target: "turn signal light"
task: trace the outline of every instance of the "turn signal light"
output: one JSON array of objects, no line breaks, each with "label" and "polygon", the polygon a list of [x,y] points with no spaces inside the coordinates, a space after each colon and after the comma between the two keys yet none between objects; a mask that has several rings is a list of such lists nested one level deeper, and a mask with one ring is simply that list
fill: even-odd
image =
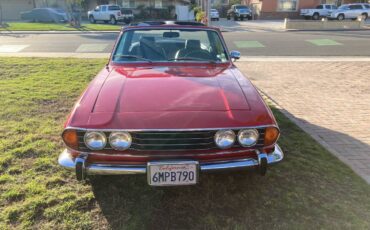
[{"label": "turn signal light", "polygon": [[73,149],[77,149],[78,147],[78,138],[76,130],[69,129],[65,129],[62,135],[62,136],[64,143],[69,147]]},{"label": "turn signal light", "polygon": [[265,131],[264,144],[266,146],[270,146],[274,144],[277,140],[279,136],[279,129],[275,127],[267,127]]}]

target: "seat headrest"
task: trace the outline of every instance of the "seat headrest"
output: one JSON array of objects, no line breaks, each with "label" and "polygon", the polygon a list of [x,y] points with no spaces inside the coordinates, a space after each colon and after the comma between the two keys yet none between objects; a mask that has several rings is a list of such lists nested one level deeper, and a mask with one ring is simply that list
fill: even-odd
[{"label": "seat headrest", "polygon": [[202,48],[200,46],[200,40],[187,40],[185,46],[186,49],[198,49]]},{"label": "seat headrest", "polygon": [[153,37],[142,37],[140,40],[140,42],[144,41],[149,42],[155,42],[155,38]]}]

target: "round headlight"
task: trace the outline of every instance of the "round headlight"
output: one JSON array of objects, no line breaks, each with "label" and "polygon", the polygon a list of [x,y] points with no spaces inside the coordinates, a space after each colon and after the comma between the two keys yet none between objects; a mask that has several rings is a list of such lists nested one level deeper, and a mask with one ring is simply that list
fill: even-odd
[{"label": "round headlight", "polygon": [[217,131],[215,135],[214,140],[216,144],[219,148],[224,149],[231,147],[234,144],[235,140],[235,133],[231,130],[219,130],[221,131]]},{"label": "round headlight", "polygon": [[104,148],[106,144],[106,138],[105,134],[101,132],[92,131],[90,132],[86,132],[84,138],[85,143],[88,148],[92,150],[100,150]]},{"label": "round headlight", "polygon": [[256,144],[258,140],[259,136],[259,134],[257,130],[255,129],[243,129],[245,130],[240,130],[238,134],[238,140],[241,146],[242,145],[244,147],[248,147]]},{"label": "round headlight", "polygon": [[132,139],[131,135],[127,132],[112,132],[109,137],[109,142],[112,148],[116,150],[124,150],[128,149],[131,145],[132,141]]}]

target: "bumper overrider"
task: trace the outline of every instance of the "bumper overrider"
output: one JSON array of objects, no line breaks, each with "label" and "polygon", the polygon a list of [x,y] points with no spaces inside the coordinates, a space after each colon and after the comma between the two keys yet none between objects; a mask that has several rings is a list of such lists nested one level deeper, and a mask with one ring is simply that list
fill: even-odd
[{"label": "bumper overrider", "polygon": [[[65,149],[59,156],[58,163],[65,168],[75,171],[77,180],[84,180],[87,175],[112,175],[135,174],[146,174],[147,170],[147,164],[137,165],[128,165],[106,164],[88,163],[88,153],[81,153],[77,158],[73,158],[69,150]],[[273,152],[268,154],[256,150],[257,158],[249,158],[216,162],[208,163],[199,163],[199,168],[200,172],[205,172],[220,171],[232,169],[257,169],[261,175],[265,175],[267,170],[268,165],[274,164],[280,162],[285,157],[280,147],[276,144]],[[166,162],[166,160],[162,160],[159,162]]]}]

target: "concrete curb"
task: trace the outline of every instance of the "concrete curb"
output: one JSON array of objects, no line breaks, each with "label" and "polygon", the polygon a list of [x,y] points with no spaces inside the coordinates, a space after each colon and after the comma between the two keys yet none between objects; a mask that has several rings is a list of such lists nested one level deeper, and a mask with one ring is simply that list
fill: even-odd
[{"label": "concrete curb", "polygon": [[370,27],[363,27],[365,28],[357,29],[327,29],[323,30],[317,29],[319,30],[311,29],[285,29],[284,32],[293,32],[308,31],[306,32],[315,31],[320,31],[318,32],[323,31],[321,32],[330,31],[363,31],[370,30]]},{"label": "concrete curb", "polygon": [[5,34],[5,35],[14,34],[98,34],[103,33],[107,34],[112,33],[118,33],[121,31],[0,31],[0,35]]},{"label": "concrete curb", "polygon": [[21,53],[0,53],[0,57],[30,57],[49,58],[108,58],[110,57],[110,53],[72,53],[54,52],[25,52]]}]

